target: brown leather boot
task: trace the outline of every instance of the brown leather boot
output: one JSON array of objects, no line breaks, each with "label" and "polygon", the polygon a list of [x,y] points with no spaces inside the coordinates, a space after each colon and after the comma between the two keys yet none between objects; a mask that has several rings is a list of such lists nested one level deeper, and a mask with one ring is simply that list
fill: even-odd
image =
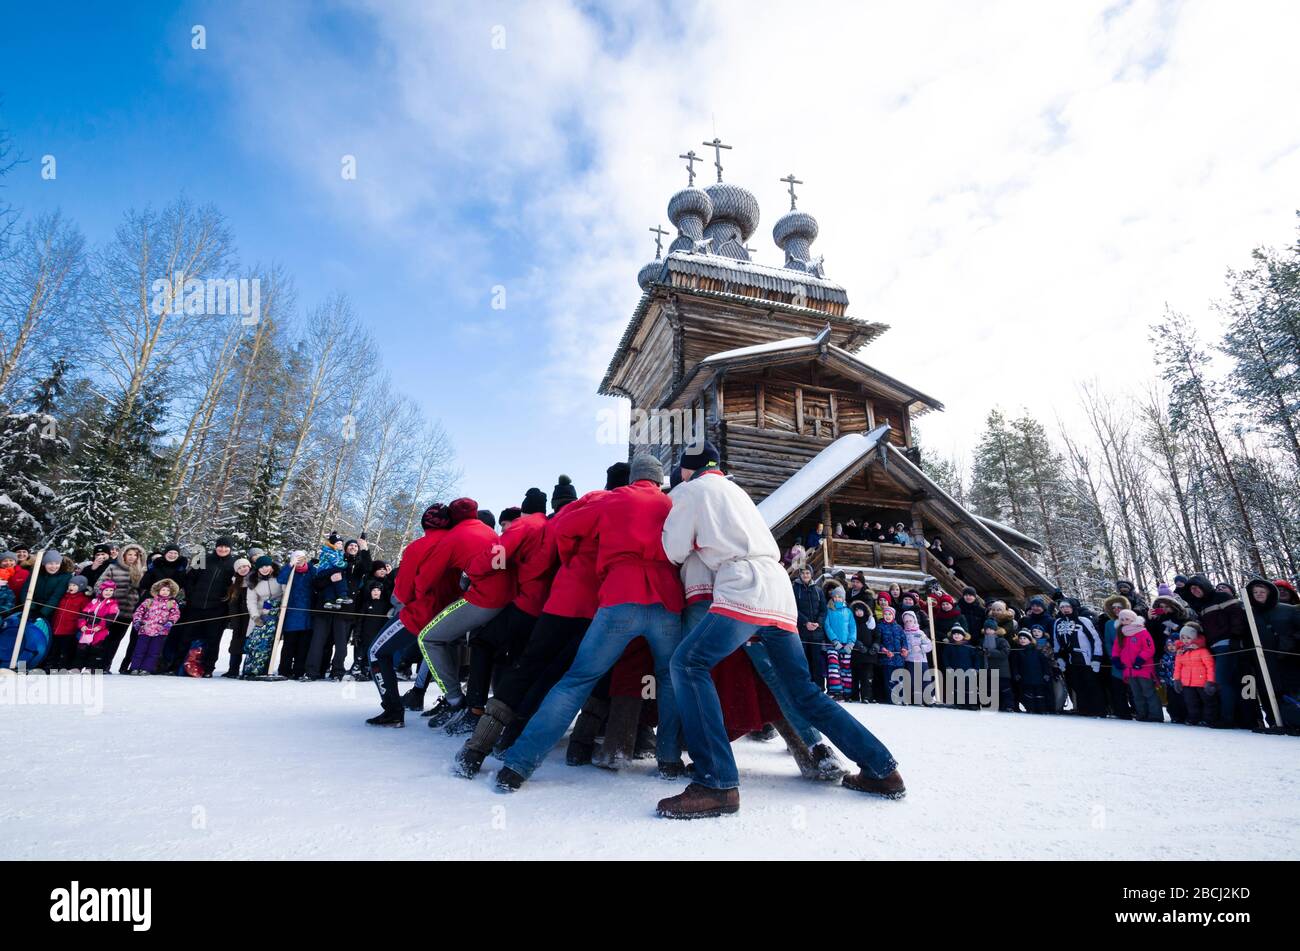
[{"label": "brown leather boot", "polygon": [[657,807],[657,813],[660,817],[676,819],[689,819],[715,817],[739,813],[739,792],[737,788],[720,790],[692,783],[679,795],[661,800]]},{"label": "brown leather boot", "polygon": [[627,765],[633,754],[642,701],[639,696],[615,696],[610,698],[602,746],[592,757],[593,764],[602,768],[616,771]]},{"label": "brown leather boot", "polygon": [[904,798],[906,791],[900,772],[896,769],[887,776],[881,779],[869,777],[861,772],[855,775],[846,776],[841,782],[844,786],[855,790],[893,800],[898,800]]}]

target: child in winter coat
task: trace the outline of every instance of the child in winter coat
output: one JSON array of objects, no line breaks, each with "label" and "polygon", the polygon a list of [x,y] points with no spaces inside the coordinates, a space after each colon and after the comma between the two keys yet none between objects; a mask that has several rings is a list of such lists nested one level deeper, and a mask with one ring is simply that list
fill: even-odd
[{"label": "child in winter coat", "polygon": [[331,533],[321,548],[316,573],[329,573],[331,568],[339,570],[342,575],[341,580],[325,584],[320,592],[324,600],[323,607],[329,609],[336,609],[348,606],[353,603],[348,591],[346,559],[343,540],[335,533]]},{"label": "child in winter coat", "polygon": [[906,678],[902,671],[906,662],[907,637],[902,627],[895,620],[895,609],[887,603],[882,610],[882,618],[877,627],[879,637],[877,654],[880,659],[879,664],[886,679],[885,686],[891,703],[901,704],[906,702],[906,689],[899,687]]},{"label": "child in winter coat", "polygon": [[54,618],[51,644],[45,666],[51,670],[63,670],[72,668],[76,655],[80,628],[83,621],[83,611],[92,598],[86,593],[90,586],[88,579],[80,574],[71,578],[67,586],[67,592],[60,600]]},{"label": "child in winter coat", "polygon": [[1116,622],[1119,634],[1112,648],[1113,661],[1122,667],[1123,677],[1129,688],[1137,720],[1148,722],[1164,722],[1163,709],[1155,690],[1155,645],[1143,619],[1129,608],[1118,611]]},{"label": "child in winter coat", "polygon": [[180,610],[177,599],[180,589],[176,582],[170,579],[163,579],[153,584],[150,590],[150,597],[137,606],[134,617],[134,625],[138,636],[130,667],[131,673],[149,675],[155,672],[169,631],[180,618]]},{"label": "child in winter coat", "polygon": [[388,622],[390,606],[387,594],[387,586],[382,578],[373,577],[362,589],[362,604],[359,611],[363,616],[356,625],[357,648],[356,659],[356,677],[370,678],[368,662],[370,644]]},{"label": "child in winter coat", "polygon": [[102,577],[95,597],[90,600],[83,612],[85,619],[81,622],[74,668],[85,670],[104,669],[103,645],[109,634],[109,623],[119,615],[120,607],[115,598],[116,584],[111,578]]},{"label": "child in winter coat", "polygon": [[1174,678],[1174,689],[1181,695],[1186,707],[1186,722],[1190,725],[1213,726],[1217,719],[1217,704],[1213,701],[1218,689],[1215,677],[1214,657],[1206,646],[1201,626],[1198,622],[1190,621],[1183,625],[1179,632],[1180,644],[1175,661]]},{"label": "child in winter coat", "polygon": [[9,588],[9,582],[17,569],[17,555],[12,552],[4,552],[0,557],[0,616],[6,615],[15,608],[16,600],[14,592]]},{"label": "child in winter coat", "polygon": [[[1153,601],[1146,624],[1158,649],[1156,668],[1158,689],[1163,691],[1163,698],[1171,720],[1176,723],[1186,723],[1186,708],[1181,694],[1174,688],[1174,670],[1178,649],[1180,645],[1179,630],[1188,618],[1187,606],[1178,595],[1162,594]],[[1163,643],[1164,650],[1159,650]]]},{"label": "child in winter coat", "polygon": [[825,623],[827,642],[825,646],[827,673],[827,694],[838,700],[846,700],[852,691],[852,650],[856,637],[856,624],[852,611],[847,607],[845,589],[837,585],[833,588]]},{"label": "child in winter coat", "polygon": [[904,652],[911,679],[910,685],[914,702],[918,702],[928,705],[933,703],[933,686],[927,684],[927,673],[929,669],[928,656],[933,648],[933,642],[921,628],[916,614],[911,611],[905,611],[902,616],[902,627],[907,640],[907,646]]},{"label": "child in winter coat", "polygon": [[946,633],[947,640],[942,649],[943,665],[948,675],[947,683],[952,684],[954,696],[944,698],[959,709],[978,710],[981,705],[977,678],[980,665],[978,652],[968,643],[967,633],[960,623],[956,623]]},{"label": "child in winter coat", "polygon": [[856,638],[853,644],[851,665],[853,681],[853,687],[850,699],[866,703],[874,702],[874,686],[878,639],[877,622],[871,606],[866,600],[855,600],[850,606],[856,626]]},{"label": "child in winter coat", "polygon": [[[1042,714],[1049,711],[1049,693],[1055,668],[1045,630],[1039,625],[1019,632],[1017,636],[1017,645],[1009,659],[1012,680],[1016,687],[1020,702],[1027,713]],[[1035,641],[1035,636],[1039,637],[1041,644]]]}]

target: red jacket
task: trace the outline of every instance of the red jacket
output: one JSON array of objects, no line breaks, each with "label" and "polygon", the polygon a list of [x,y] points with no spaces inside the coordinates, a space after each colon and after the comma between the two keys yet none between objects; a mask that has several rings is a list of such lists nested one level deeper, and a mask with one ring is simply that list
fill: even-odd
[{"label": "red jacket", "polygon": [[566,555],[559,551],[559,538],[568,520],[575,517],[594,501],[609,493],[605,490],[594,490],[565,506],[547,521],[537,558],[558,564],[544,606],[544,613],[564,617],[592,619],[597,609],[599,583],[596,571],[597,543],[594,535],[585,537],[575,546],[570,545]]},{"label": "red jacket", "polygon": [[1200,688],[1215,680],[1213,655],[1205,646],[1205,637],[1198,635],[1193,641],[1191,647],[1180,647],[1175,660],[1174,679],[1186,687]]},{"label": "red jacket", "polygon": [[22,595],[24,585],[31,574],[30,570],[18,565],[14,570],[8,581],[8,585],[15,593],[16,598]]},{"label": "red jacket", "polygon": [[542,613],[556,566],[555,553],[544,544],[544,534],[548,523],[544,513],[531,513],[514,520],[502,535],[500,541],[505,550],[506,562],[513,570],[517,587],[517,593],[513,603],[526,614],[536,617]]},{"label": "red jacket", "polygon": [[[501,555],[500,540],[496,533],[479,519],[472,517],[463,520],[452,527],[421,569],[416,585],[423,586],[423,579],[429,582],[450,572],[464,572],[469,576],[470,586],[463,596],[472,605],[487,608],[499,608],[509,604],[515,594],[513,577],[505,567]],[[478,559],[485,552],[488,557]]]},{"label": "red jacket", "polygon": [[[430,557],[440,541],[448,532],[444,529],[433,529],[411,542],[402,553],[398,572],[394,585],[394,596],[404,606],[398,616],[405,628],[412,633],[419,634],[437,612],[441,610],[450,601],[439,603],[440,599],[450,593],[446,584],[436,584],[440,579],[435,578],[425,587],[420,586],[420,574],[422,566]],[[459,597],[458,585],[455,590],[454,597]]]},{"label": "red jacket", "polygon": [[82,618],[81,613],[92,598],[83,592],[65,594],[59,602],[58,609],[55,613],[52,634],[56,636],[67,636],[79,633]]},{"label": "red jacket", "polygon": [[673,504],[659,486],[647,479],[613,490],[593,501],[563,522],[557,542],[561,558],[578,548],[587,537],[594,536],[597,544],[596,569],[600,584],[597,601],[601,607],[625,604],[661,604],[669,611],[679,613],[684,607],[682,582],[677,568],[665,554],[662,543],[663,525]]}]

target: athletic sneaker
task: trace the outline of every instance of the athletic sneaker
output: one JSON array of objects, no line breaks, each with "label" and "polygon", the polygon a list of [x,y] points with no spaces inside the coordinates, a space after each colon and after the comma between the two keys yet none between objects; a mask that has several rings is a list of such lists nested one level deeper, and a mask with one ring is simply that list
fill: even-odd
[{"label": "athletic sneaker", "polygon": [[469,735],[474,732],[482,715],[473,713],[466,707],[456,714],[445,724],[444,731],[449,735]]},{"label": "athletic sneaker", "polygon": [[453,703],[444,696],[440,698],[428,714],[428,727],[433,728],[443,727],[464,705],[464,700]]},{"label": "athletic sneaker", "polygon": [[377,716],[367,719],[366,723],[370,725],[379,727],[404,728],[404,712],[400,709],[393,711],[385,711]]}]

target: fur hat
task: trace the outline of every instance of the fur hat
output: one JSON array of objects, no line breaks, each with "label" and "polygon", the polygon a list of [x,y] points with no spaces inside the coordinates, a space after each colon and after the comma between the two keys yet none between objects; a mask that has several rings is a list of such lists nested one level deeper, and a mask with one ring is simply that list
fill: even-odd
[{"label": "fur hat", "polygon": [[174,580],[164,578],[154,583],[150,589],[150,594],[156,598],[164,587],[172,589],[172,597],[175,598],[179,595],[180,589],[179,585]]},{"label": "fur hat", "polygon": [[1103,603],[1103,611],[1111,617],[1115,617],[1119,611],[1130,609],[1131,605],[1129,601],[1125,596],[1116,594],[1106,599]]}]

